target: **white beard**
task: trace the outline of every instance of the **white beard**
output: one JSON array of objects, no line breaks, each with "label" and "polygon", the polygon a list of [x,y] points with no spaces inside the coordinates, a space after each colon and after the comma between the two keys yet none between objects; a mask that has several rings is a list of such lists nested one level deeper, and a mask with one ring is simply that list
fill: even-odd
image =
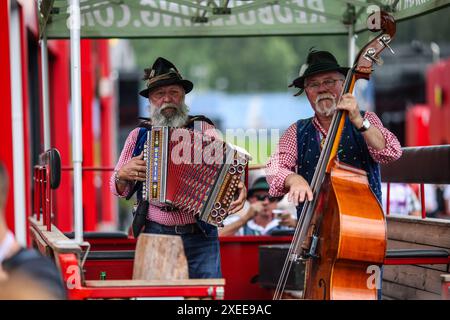
[{"label": "white beard", "polygon": [[[188,115],[189,109],[187,105],[183,101],[179,106],[169,103],[164,103],[159,109],[152,105],[151,104],[150,109],[150,116],[152,121],[152,125],[159,126],[179,127],[183,127],[186,123],[188,119]],[[164,109],[170,107],[174,108],[174,113],[170,116],[166,116],[162,113]]]},{"label": "white beard", "polygon": [[[337,107],[335,96],[332,95],[328,93],[324,93],[326,94],[321,94],[317,96],[315,102],[315,106],[316,112],[320,115],[327,117],[329,117],[333,115],[336,110],[336,105]],[[319,102],[324,99],[328,99],[328,98],[332,100],[332,106],[330,107],[326,107],[323,103]]]}]

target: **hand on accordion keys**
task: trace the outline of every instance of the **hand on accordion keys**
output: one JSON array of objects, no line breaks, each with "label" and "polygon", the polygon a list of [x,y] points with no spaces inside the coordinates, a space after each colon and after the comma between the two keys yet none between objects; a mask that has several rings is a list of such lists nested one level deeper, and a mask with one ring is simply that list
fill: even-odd
[{"label": "hand on accordion keys", "polygon": [[239,195],[237,199],[232,202],[231,203],[229,209],[229,214],[232,214],[237,212],[241,210],[244,206],[246,197],[247,197],[247,190],[243,182],[242,181],[238,184],[237,188],[237,192],[239,192]]},{"label": "hand on accordion keys", "polygon": [[135,181],[142,181],[142,182],[146,180],[146,164],[143,158],[143,151],[139,156],[133,157],[130,161],[120,168],[117,174],[117,180],[123,180],[132,182]]}]

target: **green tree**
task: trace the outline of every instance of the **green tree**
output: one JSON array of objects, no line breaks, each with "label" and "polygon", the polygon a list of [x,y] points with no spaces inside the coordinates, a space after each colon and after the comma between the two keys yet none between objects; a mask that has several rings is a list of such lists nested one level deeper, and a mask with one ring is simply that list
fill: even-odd
[{"label": "green tree", "polygon": [[[318,50],[327,50],[333,52],[341,65],[348,65],[348,41],[347,36],[300,36],[274,37],[200,38],[154,39],[141,39],[131,40],[136,53],[138,66],[141,69],[149,66],[158,56],[162,56],[174,62],[181,72],[183,76],[194,81],[197,90],[219,90],[231,92],[252,92],[285,91],[287,86],[298,74],[300,66],[304,63],[309,50],[313,47]],[[397,23],[397,32],[393,46],[414,40],[422,41],[427,45],[431,42],[436,42],[440,45],[449,43],[450,25],[450,6],[441,10],[419,17]],[[358,49],[365,45],[375,34],[369,32],[363,32],[358,35],[356,43]]]}]

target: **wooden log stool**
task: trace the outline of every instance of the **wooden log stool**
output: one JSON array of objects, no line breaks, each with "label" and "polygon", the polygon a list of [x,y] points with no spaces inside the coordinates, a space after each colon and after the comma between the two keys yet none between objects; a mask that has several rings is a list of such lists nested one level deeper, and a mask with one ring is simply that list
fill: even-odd
[{"label": "wooden log stool", "polygon": [[164,280],[189,279],[188,266],[181,237],[179,236],[152,234],[146,234],[142,233],[138,238],[136,246],[135,257],[133,271],[133,279],[138,280]]}]

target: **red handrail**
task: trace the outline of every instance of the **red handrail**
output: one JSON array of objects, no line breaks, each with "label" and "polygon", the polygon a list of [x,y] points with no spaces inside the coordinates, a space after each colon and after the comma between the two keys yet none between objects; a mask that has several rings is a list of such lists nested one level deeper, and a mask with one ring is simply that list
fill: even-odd
[{"label": "red handrail", "polygon": [[[114,167],[92,167],[86,166],[88,167],[82,167],[82,170],[85,171],[114,171]],[[64,171],[73,171],[73,167],[62,167],[61,170]]]},{"label": "red handrail", "polygon": [[420,195],[421,203],[422,215],[422,219],[425,219],[426,217],[425,200],[424,184],[422,182],[420,185]]},{"label": "red handrail", "polygon": [[[40,221],[41,213],[42,211],[43,223],[47,227],[47,231],[51,231],[52,217],[51,218],[52,210],[52,194],[53,194],[50,183],[50,168],[46,165],[36,165],[34,168],[34,208],[33,212],[36,216],[37,221]],[[115,167],[82,167],[82,171],[113,171]],[[73,167],[62,167],[61,170],[64,171],[73,171]]]},{"label": "red handrail", "polygon": [[34,167],[34,208],[33,212],[36,216],[37,221],[40,221],[41,213],[42,211],[43,223],[47,228],[47,231],[51,231],[51,227],[52,199],[52,191],[50,185],[50,171],[47,165],[45,166],[40,166],[38,165]]}]

